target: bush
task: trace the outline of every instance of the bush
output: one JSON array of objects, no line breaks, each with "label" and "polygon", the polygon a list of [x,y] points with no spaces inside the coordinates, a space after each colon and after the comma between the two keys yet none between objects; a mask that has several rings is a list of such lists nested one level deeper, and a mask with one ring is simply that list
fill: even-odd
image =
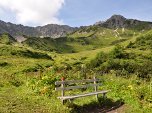
[{"label": "bush", "polygon": [[115,71],[117,75],[122,76],[128,77],[130,74],[134,74],[141,78],[143,78],[147,80],[150,80],[152,77],[152,67],[151,54],[148,54],[147,56],[140,54],[142,55],[138,55],[134,53],[129,53],[125,52],[124,48],[119,45],[118,45],[108,54],[106,54],[102,52],[98,53],[95,58],[90,61],[87,65],[87,67],[91,68],[100,72],[101,73],[109,73],[111,69]]},{"label": "bush", "polygon": [[138,66],[137,72],[138,76],[138,77],[145,78],[149,80],[152,78],[152,62],[148,61],[146,63],[145,61],[142,65]]},{"label": "bush", "polygon": [[42,94],[44,95],[51,96],[51,95],[54,91],[55,87],[55,83],[57,80],[58,82],[60,77],[57,75],[54,74],[56,73],[54,69],[52,67],[52,70],[45,72],[41,73],[41,78],[37,77],[37,78],[30,79],[28,83],[27,84],[28,87],[32,88],[32,89],[34,92],[42,95]]},{"label": "bush", "polygon": [[37,51],[33,51],[20,47],[21,48],[17,47],[7,46],[4,46],[0,47],[0,55],[6,55],[11,56],[9,55],[18,56],[31,58],[44,59],[48,59],[53,60],[51,56],[50,56],[46,53],[39,52]]},{"label": "bush", "polygon": [[127,58],[128,54],[125,52],[123,47],[119,45],[115,46],[115,47],[110,53],[111,58],[119,58],[119,59],[123,58]]},{"label": "bush", "polygon": [[102,52],[101,52],[97,54],[95,58],[90,61],[91,62],[87,64],[87,67],[92,68],[100,66],[102,63],[106,62],[107,58],[108,60],[108,55]]},{"label": "bush", "polygon": [[149,31],[145,34],[143,34],[137,37],[136,41],[135,42],[128,45],[128,47],[133,47],[141,49],[141,50],[152,49],[152,30]]},{"label": "bush", "polygon": [[18,87],[22,85],[23,83],[23,82],[15,79],[8,82],[12,84],[10,85],[16,86],[14,87]]},{"label": "bush", "polygon": [[127,44],[127,48],[135,48],[135,47],[134,43],[130,41],[128,45]]},{"label": "bush", "polygon": [[0,60],[0,67],[4,67],[8,65],[10,65],[6,62],[1,61],[3,62],[1,62]]},{"label": "bush", "polygon": [[22,72],[27,72],[25,73],[30,72],[37,72],[39,70],[43,70],[44,68],[44,67],[38,64],[35,65],[30,67],[29,66],[25,68]]}]

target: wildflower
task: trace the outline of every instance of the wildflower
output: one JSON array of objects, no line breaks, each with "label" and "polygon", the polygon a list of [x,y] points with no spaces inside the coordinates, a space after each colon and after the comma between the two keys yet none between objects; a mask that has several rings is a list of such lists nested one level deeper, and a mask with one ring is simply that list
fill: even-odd
[{"label": "wildflower", "polygon": [[127,87],[130,88],[132,90],[134,88],[132,87],[134,86],[130,85]]},{"label": "wildflower", "polygon": [[48,90],[48,87],[45,86],[44,88],[40,90],[41,94],[45,94]]}]

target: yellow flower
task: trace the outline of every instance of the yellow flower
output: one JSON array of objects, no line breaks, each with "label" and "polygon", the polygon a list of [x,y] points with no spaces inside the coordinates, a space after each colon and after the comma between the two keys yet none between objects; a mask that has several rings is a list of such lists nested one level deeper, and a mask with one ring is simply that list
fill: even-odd
[{"label": "yellow flower", "polygon": [[41,94],[45,94],[48,90],[48,87],[45,86],[44,88],[40,90]]},{"label": "yellow flower", "polygon": [[152,108],[152,103],[149,103],[149,107]]},{"label": "yellow flower", "polygon": [[127,87],[130,88],[132,90],[134,88],[132,87],[134,86],[130,85]]}]

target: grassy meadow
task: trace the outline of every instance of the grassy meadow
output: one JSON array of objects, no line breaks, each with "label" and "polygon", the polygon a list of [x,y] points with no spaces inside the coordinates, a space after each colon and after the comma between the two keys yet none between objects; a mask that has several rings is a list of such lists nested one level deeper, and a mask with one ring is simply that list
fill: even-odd
[{"label": "grassy meadow", "polygon": [[[138,31],[126,30],[124,32],[120,29],[118,29],[119,34],[117,34],[112,30],[99,27],[90,27],[88,28],[82,29],[72,34],[68,34],[68,36],[62,39],[50,39],[46,38],[37,40],[31,37],[21,44],[18,43],[7,34],[1,35],[0,46],[0,113],[72,113],[87,113],[108,111],[117,108],[122,107],[121,113],[152,113],[152,51],[151,47],[152,41],[151,42],[152,32],[150,31],[144,31],[142,34]],[[94,76],[101,79],[103,85],[99,87],[99,90],[106,89],[112,91],[107,94],[106,100],[103,100],[102,95],[99,95],[99,101],[96,100],[95,96],[91,96],[82,98],[74,99],[72,103],[67,101],[65,105],[62,105],[61,101],[56,97],[60,96],[60,92],[55,91],[55,81],[57,81],[64,77],[68,80],[85,79],[89,79]],[[87,89],[83,89],[66,91],[66,94],[73,94],[84,93],[93,90],[91,87]],[[43,42],[42,47],[40,42]]]}]

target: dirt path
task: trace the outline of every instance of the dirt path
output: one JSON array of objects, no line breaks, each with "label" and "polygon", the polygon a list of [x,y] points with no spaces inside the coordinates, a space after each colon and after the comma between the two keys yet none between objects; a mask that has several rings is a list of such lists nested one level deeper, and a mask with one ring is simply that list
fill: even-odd
[{"label": "dirt path", "polygon": [[123,106],[125,105],[121,106],[118,108],[113,107],[111,108],[106,108],[106,107],[101,109],[99,108],[93,110],[87,113],[125,113],[125,106]]},{"label": "dirt path", "polygon": [[125,113],[126,106],[123,104],[118,104],[120,105],[109,107],[111,106],[98,106],[94,104],[95,105],[91,104],[93,105],[88,105],[81,107],[83,106],[79,107],[81,106],[75,106],[75,109],[74,107],[73,112],[78,113]]},{"label": "dirt path", "polygon": [[122,106],[114,110],[107,112],[108,113],[125,113],[125,105]]}]

